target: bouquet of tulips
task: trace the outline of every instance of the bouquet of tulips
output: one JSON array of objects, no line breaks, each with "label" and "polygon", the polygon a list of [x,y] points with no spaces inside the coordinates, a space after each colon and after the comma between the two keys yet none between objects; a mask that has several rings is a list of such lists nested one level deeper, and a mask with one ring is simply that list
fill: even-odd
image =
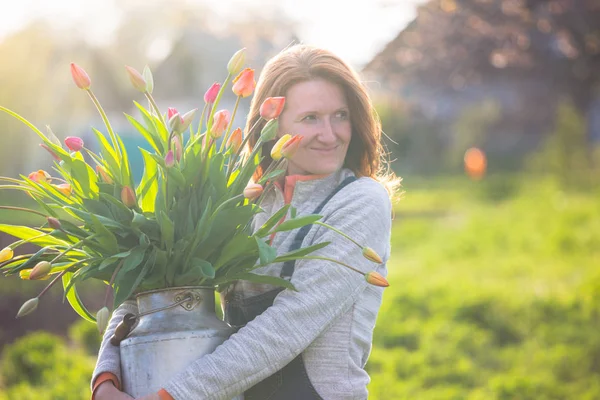
[{"label": "bouquet of tulips", "polygon": [[[261,146],[277,137],[278,118],[283,109],[285,97],[267,98],[260,108],[263,127],[260,131],[251,128],[245,138],[239,128],[232,131],[232,122],[241,99],[251,96],[255,87],[254,70],[245,67],[245,53],[243,49],[234,54],[227,66],[228,75],[223,84],[214,83],[203,96],[205,104],[197,127],[193,126],[196,109],[182,114],[171,108],[164,114],[152,96],[154,82],[148,66],[141,73],[130,67],[126,69],[133,86],[146,96],[148,107],[134,101],[140,117],[124,116],[147,141],[154,152],[143,149],[144,173],[136,187],[126,149],[119,135],[113,130],[104,110],[92,91],[90,78],[80,66],[71,63],[71,73],[75,84],[87,94],[98,110],[105,124],[106,134],[93,128],[100,150],[97,154],[88,149],[80,137],[67,137],[62,144],[50,130],[45,134],[20,115],[4,107],[0,109],[23,122],[39,136],[41,144],[55,159],[53,174],[40,170],[18,179],[0,177],[5,183],[0,189],[16,189],[27,192],[40,206],[36,209],[4,206],[0,207],[38,214],[43,218],[39,227],[0,224],[0,230],[19,239],[0,251],[0,270],[5,275],[16,275],[29,280],[52,279],[39,295],[23,304],[17,316],[21,317],[34,311],[44,293],[60,280],[71,307],[84,318],[97,323],[103,332],[109,317],[108,294],[114,292],[113,309],[136,292],[178,286],[206,285],[221,290],[238,279],[283,286],[295,290],[288,280],[252,273],[254,269],[276,262],[305,258],[329,243],[321,243],[279,255],[266,239],[275,232],[291,230],[313,223],[321,224],[319,215],[298,216],[289,205],[283,207],[252,233],[251,224],[253,216],[261,211],[260,204],[265,187],[285,171],[286,158],[291,157],[301,140],[301,136],[283,135],[273,147],[271,154],[274,161],[257,183],[252,178],[262,159]],[[108,285],[104,307],[95,315],[88,311],[78,295],[77,284],[91,278],[103,280]],[[237,99],[232,115],[226,110],[218,110],[219,101],[230,80]],[[34,254],[14,255],[14,250],[25,242],[41,246]],[[383,278],[372,272],[365,276],[372,284],[388,285]],[[251,135],[259,135],[252,151],[243,149]],[[377,254],[365,247],[362,254],[374,261],[381,262]],[[286,214],[289,219],[279,223]]]}]

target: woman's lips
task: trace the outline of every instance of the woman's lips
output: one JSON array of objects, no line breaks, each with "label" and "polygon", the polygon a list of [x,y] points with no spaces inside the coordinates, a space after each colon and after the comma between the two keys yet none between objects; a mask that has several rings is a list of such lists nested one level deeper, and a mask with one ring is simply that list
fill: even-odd
[{"label": "woman's lips", "polygon": [[312,148],[311,150],[324,154],[328,154],[333,152],[336,150],[338,146],[333,147],[324,149],[318,148]]}]

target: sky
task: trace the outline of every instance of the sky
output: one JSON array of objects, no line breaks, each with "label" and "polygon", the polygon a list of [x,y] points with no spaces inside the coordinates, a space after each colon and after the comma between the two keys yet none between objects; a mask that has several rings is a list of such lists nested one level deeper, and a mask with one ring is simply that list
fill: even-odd
[{"label": "sky", "polygon": [[[299,23],[299,36],[305,43],[328,48],[357,67],[363,66],[391,40],[415,17],[416,6],[424,0],[221,0],[179,0],[187,2],[194,2],[206,5],[224,17],[240,11],[249,4],[254,8],[266,7],[275,2],[291,17]],[[16,2],[3,1],[0,16],[0,40],[10,33],[17,31],[33,20],[41,17],[50,21],[53,27],[60,29],[84,24],[87,37],[93,43],[101,43],[109,38],[119,23],[119,9],[116,5],[117,0],[20,0]],[[151,1],[156,2],[160,0],[139,0],[140,6]],[[129,0],[134,4],[136,0]]]}]

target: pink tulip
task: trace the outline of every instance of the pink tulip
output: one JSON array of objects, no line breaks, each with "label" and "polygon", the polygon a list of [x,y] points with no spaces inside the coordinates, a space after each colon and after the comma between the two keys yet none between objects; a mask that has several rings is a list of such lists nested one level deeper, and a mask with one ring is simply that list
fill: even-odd
[{"label": "pink tulip", "polygon": [[215,82],[206,92],[204,95],[204,101],[208,104],[214,103],[217,97],[219,91],[221,87],[220,83]]},{"label": "pink tulip", "polygon": [[82,138],[69,136],[70,137],[66,137],[64,141],[66,146],[72,151],[79,151],[83,148],[84,144],[83,140],[81,139]]},{"label": "pink tulip", "polygon": [[130,80],[134,88],[139,91],[143,93],[147,92],[147,84],[145,80],[141,74],[135,69],[129,66],[125,66],[126,69]]},{"label": "pink tulip", "polygon": [[168,168],[173,167],[175,162],[174,158],[174,154],[173,150],[169,150],[166,155],[165,158],[165,164]]},{"label": "pink tulip", "polygon": [[175,135],[172,140],[173,146],[175,150],[175,158],[178,162],[181,160],[183,151],[182,145],[181,138],[179,135]]},{"label": "pink tulip", "polygon": [[[174,108],[170,107],[168,108],[168,112],[167,114],[168,120],[172,120],[171,119],[174,115],[178,114],[180,115],[178,111]],[[180,116],[180,119],[183,124],[183,117]]]},{"label": "pink tulip", "polygon": [[283,110],[285,102],[285,97],[268,97],[262,104],[260,108],[260,113],[261,117],[267,120],[272,120],[270,119],[278,118]]},{"label": "pink tulip", "polygon": [[74,63],[70,63],[71,74],[73,79],[76,85],[81,89],[88,90],[91,85],[91,80],[90,78],[83,68]]}]

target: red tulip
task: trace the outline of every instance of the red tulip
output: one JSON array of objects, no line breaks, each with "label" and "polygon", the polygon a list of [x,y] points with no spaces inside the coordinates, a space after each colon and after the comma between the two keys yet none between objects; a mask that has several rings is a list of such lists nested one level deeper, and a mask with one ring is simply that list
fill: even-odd
[{"label": "red tulip", "polygon": [[66,137],[64,141],[66,146],[71,150],[74,151],[79,151],[83,148],[84,144],[83,140],[81,139],[82,138],[69,136],[70,137]]},{"label": "red tulip", "polygon": [[268,97],[262,104],[260,108],[260,113],[261,117],[267,120],[272,120],[270,119],[278,118],[283,110],[285,102],[285,97]]},{"label": "red tulip", "polygon": [[254,78],[254,70],[250,68],[245,68],[233,81],[232,91],[238,96],[245,97],[250,96],[253,92],[256,85]]},{"label": "red tulip", "polygon": [[83,68],[74,63],[70,64],[72,78],[77,86],[81,89],[88,90],[91,85],[91,80],[90,78]]},{"label": "red tulip", "polygon": [[221,87],[220,83],[215,82],[206,92],[204,95],[204,101],[209,104],[214,102],[216,99],[219,91]]}]

